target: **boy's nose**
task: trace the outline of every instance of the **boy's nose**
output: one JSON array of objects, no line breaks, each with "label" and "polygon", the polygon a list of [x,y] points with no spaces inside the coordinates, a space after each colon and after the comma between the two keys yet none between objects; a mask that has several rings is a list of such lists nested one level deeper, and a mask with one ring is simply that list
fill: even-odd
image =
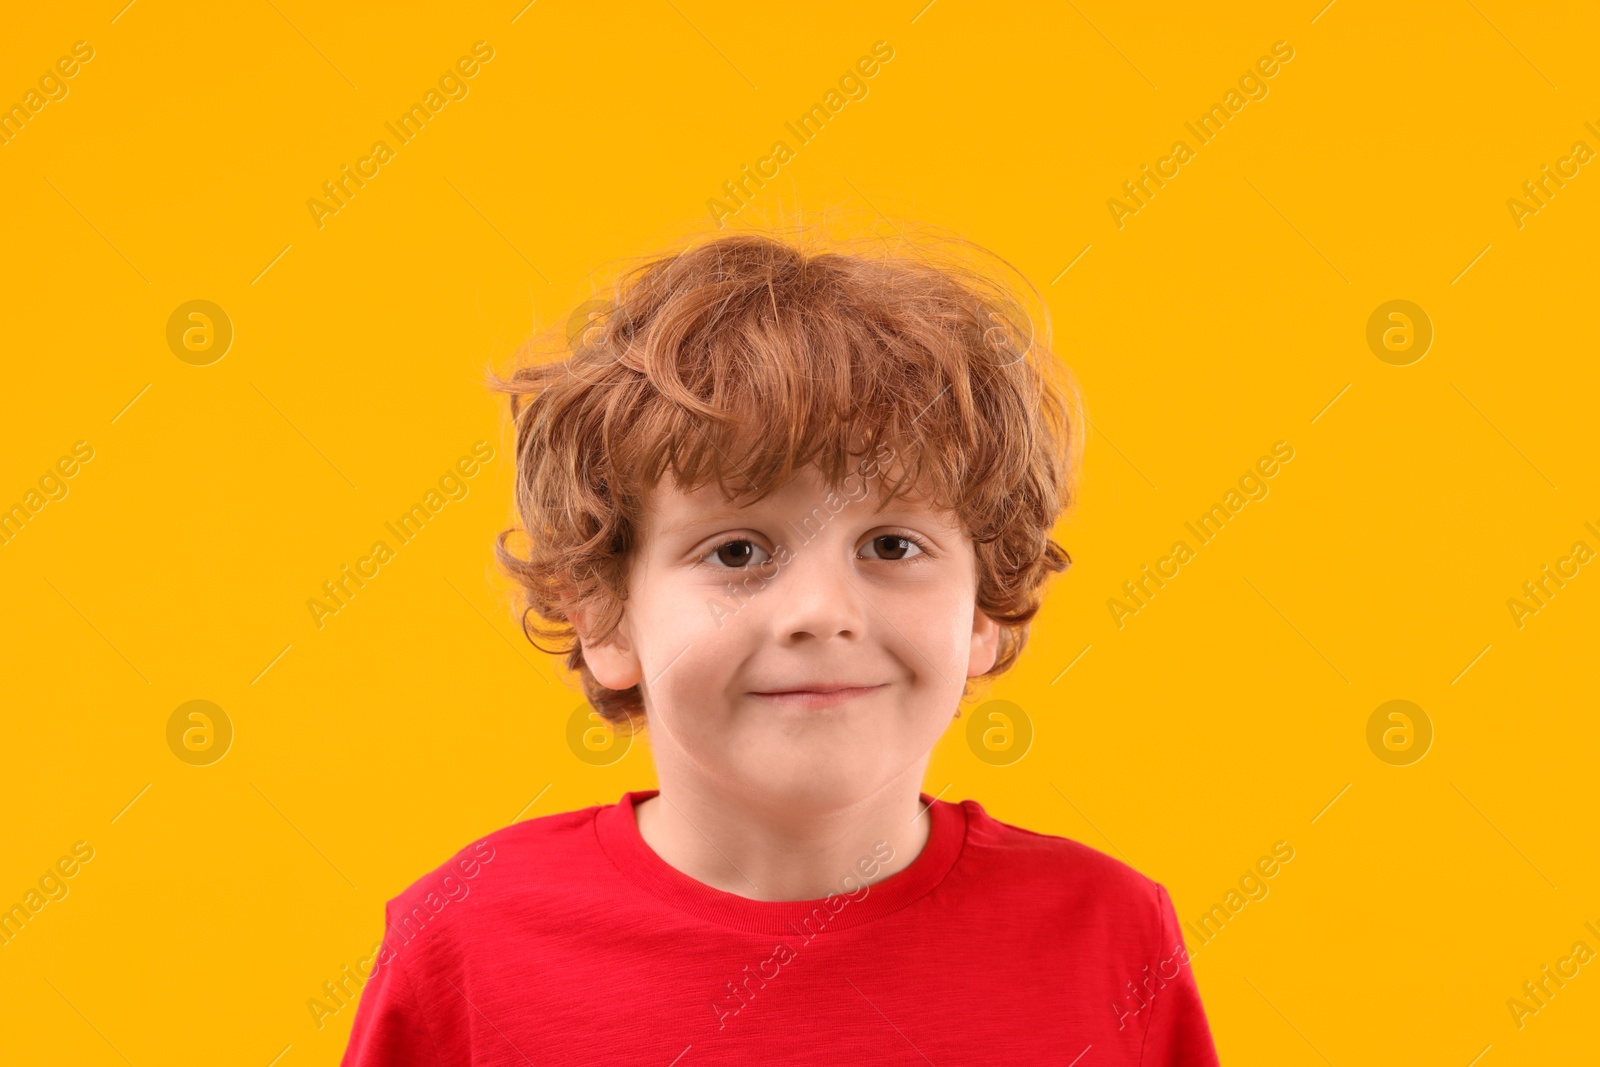
[{"label": "boy's nose", "polygon": [[794,548],[792,561],[780,570],[764,592],[771,597],[769,623],[774,639],[781,643],[813,638],[827,640],[835,637],[858,638],[864,635],[871,607],[866,601],[868,594],[860,576],[854,573],[849,546],[821,536],[808,544]]}]

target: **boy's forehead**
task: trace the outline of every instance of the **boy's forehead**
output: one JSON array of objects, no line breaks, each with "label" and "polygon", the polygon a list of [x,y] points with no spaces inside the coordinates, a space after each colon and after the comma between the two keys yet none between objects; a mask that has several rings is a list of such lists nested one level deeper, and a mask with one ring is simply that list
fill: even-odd
[{"label": "boy's forehead", "polygon": [[646,522],[659,535],[671,535],[698,523],[754,513],[807,513],[814,507],[823,507],[831,493],[835,500],[846,498],[851,505],[871,503],[874,512],[892,508],[935,515],[950,523],[958,521],[955,515],[936,506],[926,485],[902,488],[892,505],[884,498],[903,473],[898,461],[868,478],[856,472],[846,476],[842,485],[830,488],[816,464],[803,468],[788,484],[775,487],[756,501],[752,492],[736,493],[736,500],[728,500],[714,480],[686,491],[670,471],[653,487],[646,490],[643,500]]}]

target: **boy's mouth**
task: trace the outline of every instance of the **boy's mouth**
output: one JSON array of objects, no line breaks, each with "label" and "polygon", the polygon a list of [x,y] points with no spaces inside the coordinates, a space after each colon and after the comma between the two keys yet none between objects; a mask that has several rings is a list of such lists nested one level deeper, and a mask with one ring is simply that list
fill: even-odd
[{"label": "boy's mouth", "polygon": [[801,708],[823,708],[835,706],[882,689],[884,685],[819,685],[806,688],[776,691],[754,692],[750,695],[770,703]]}]

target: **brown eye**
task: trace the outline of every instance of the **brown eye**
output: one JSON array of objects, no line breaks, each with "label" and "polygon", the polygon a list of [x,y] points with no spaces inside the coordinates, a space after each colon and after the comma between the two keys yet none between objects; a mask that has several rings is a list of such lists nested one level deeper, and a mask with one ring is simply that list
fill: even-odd
[{"label": "brown eye", "polygon": [[746,569],[752,564],[754,553],[763,551],[751,541],[747,539],[735,539],[722,544],[707,553],[706,559],[715,558],[721,566],[731,569]]},{"label": "brown eye", "polygon": [[923,551],[922,546],[914,540],[903,535],[879,535],[870,541],[881,554],[878,558],[894,562],[913,557]]}]

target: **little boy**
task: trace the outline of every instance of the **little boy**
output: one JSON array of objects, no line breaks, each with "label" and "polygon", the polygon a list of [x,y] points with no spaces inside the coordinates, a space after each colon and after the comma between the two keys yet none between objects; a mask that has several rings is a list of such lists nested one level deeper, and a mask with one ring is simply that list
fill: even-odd
[{"label": "little boy", "polygon": [[[565,339],[564,358],[528,363],[494,386],[512,397],[519,526],[499,535],[496,558],[524,591],[524,633],[557,640],[595,712],[624,733],[646,725],[660,788],[625,793],[616,803],[529,819],[489,834],[389,902],[383,951],[361,998],[344,1062],[348,1065],[903,1064],[1216,1065],[1216,1056],[1173,906],[1163,886],[1087,845],[998,822],[976,800],[944,801],[920,791],[931,750],[977,682],[1004,672],[1018,659],[1048,577],[1071,564],[1051,530],[1075,493],[1076,439],[1050,357],[1007,292],[974,273],[907,260],[810,253],[781,240],[734,235],[647,264],[621,279],[614,300]],[[520,528],[531,548],[518,557],[505,544]]]}]

